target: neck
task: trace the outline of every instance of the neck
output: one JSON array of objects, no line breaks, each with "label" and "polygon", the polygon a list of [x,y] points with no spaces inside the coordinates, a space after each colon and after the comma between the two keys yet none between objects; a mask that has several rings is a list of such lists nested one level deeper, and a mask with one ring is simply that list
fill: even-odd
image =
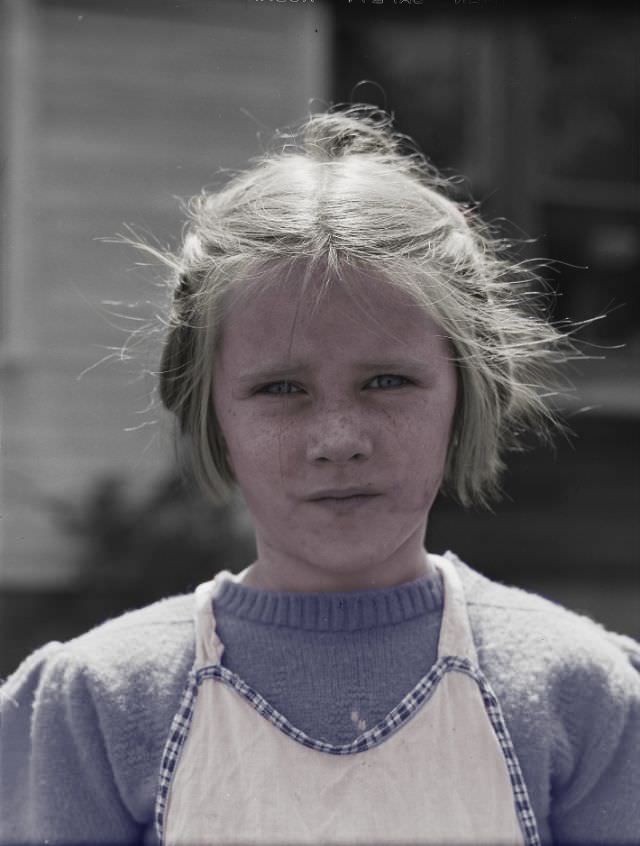
[{"label": "neck", "polygon": [[413,540],[383,559],[373,562],[367,562],[359,567],[349,566],[340,566],[340,562],[324,567],[302,559],[291,560],[278,551],[261,542],[259,537],[255,538],[259,557],[242,573],[241,582],[247,586],[263,590],[295,592],[338,592],[377,588],[388,588],[414,581],[426,575],[434,575],[436,570],[422,544],[424,534],[420,534],[418,544]]}]

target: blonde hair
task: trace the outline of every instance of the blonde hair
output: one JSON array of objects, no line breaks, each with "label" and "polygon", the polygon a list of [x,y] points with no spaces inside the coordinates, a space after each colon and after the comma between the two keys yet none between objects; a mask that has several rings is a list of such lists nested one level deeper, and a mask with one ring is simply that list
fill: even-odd
[{"label": "blonde hair", "polygon": [[[546,438],[559,423],[546,401],[557,365],[575,352],[568,335],[551,325],[539,309],[540,281],[530,263],[513,261],[503,255],[505,243],[493,236],[472,207],[450,199],[450,183],[440,176],[408,138],[393,131],[390,116],[368,107],[354,106],[310,116],[296,131],[276,134],[276,148],[260,157],[218,191],[205,191],[188,201],[188,219],[181,248],[175,255],[140,244],[172,268],[173,305],[159,373],[161,402],[176,416],[181,435],[186,439],[193,478],[216,504],[227,500],[234,482],[212,400],[212,373],[215,352],[230,298],[250,294],[276,276],[289,275],[297,267],[301,294],[319,301],[331,282],[348,285],[352,270],[369,269],[409,295],[436,320],[450,340],[459,376],[458,397],[442,490],[464,504],[487,504],[498,496],[505,451],[522,448],[522,435],[531,430]],[[321,267],[323,283],[312,291],[310,280]]]}]

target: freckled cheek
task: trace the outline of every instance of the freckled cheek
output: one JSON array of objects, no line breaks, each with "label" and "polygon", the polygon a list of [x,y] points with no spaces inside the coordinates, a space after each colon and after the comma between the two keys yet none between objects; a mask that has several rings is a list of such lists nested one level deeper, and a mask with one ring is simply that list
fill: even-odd
[{"label": "freckled cheek", "polygon": [[430,504],[435,490],[439,489],[443,478],[450,437],[452,410],[446,401],[437,413],[429,403],[418,413],[413,415],[397,431],[396,445],[401,455],[407,481],[414,480],[416,492]]},{"label": "freckled cheek", "polygon": [[298,439],[293,432],[285,434],[281,425],[271,427],[262,420],[258,426],[250,419],[243,419],[237,416],[234,425],[229,428],[229,434],[226,439],[236,477],[241,486],[254,487],[273,484],[277,480],[289,477],[294,474],[296,465],[295,455],[300,454]]},{"label": "freckled cheek", "polygon": [[428,424],[419,428],[412,427],[402,432],[402,439],[398,441],[396,451],[398,467],[402,467],[401,475],[409,485],[413,481],[418,488],[422,489],[425,485],[430,488],[434,484],[439,485],[444,468],[447,451],[447,438],[429,429]]}]

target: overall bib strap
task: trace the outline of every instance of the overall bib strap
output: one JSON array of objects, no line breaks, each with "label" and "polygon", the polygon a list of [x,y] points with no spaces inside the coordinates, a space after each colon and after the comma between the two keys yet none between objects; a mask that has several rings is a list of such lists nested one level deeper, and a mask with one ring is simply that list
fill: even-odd
[{"label": "overall bib strap", "polygon": [[199,585],[195,591],[195,606],[194,611],[195,633],[195,660],[193,668],[196,672],[204,667],[217,665],[221,662],[224,646],[217,635],[213,604],[215,597],[226,579],[234,579],[234,575],[226,571],[220,571],[213,580]]},{"label": "overall bib strap", "polygon": [[473,665],[477,665],[478,661],[477,654],[470,626],[462,582],[454,564],[450,559],[444,556],[430,554],[429,558],[435,565],[442,575],[444,594],[444,604],[441,629],[438,645],[438,659],[447,656],[455,656],[468,659]]}]

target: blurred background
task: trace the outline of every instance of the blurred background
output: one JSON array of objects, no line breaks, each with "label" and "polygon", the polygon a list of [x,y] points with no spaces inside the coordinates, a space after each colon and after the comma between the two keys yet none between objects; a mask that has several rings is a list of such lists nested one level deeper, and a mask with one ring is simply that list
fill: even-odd
[{"label": "blurred background", "polygon": [[545,276],[559,295],[555,315],[581,321],[608,312],[580,334],[597,360],[582,363],[569,374],[575,388],[562,403],[573,437],[513,457],[505,482],[505,500],[490,513],[438,500],[431,518],[429,548],[438,553],[450,548],[488,576],[535,590],[628,635],[640,637],[639,489],[640,327],[637,285],[640,268],[640,12],[621,4],[565,4],[555,9],[497,2],[350,0],[0,0],[0,368],[2,461],[0,473],[0,676],[8,674],[30,650],[50,639],[65,639],[116,613],[192,587],[223,567],[238,569],[252,561],[253,538],[242,502],[216,512],[179,486],[175,476],[170,422],[156,405],[153,391],[158,339],[147,331],[167,307],[158,271],[113,238],[128,228],[163,245],[176,245],[183,219],[179,202],[262,151],[273,131],[333,102],[365,101],[394,111],[398,129],[411,135],[444,173],[461,174],[484,215],[524,242],[519,257],[543,256],[555,260]]}]

